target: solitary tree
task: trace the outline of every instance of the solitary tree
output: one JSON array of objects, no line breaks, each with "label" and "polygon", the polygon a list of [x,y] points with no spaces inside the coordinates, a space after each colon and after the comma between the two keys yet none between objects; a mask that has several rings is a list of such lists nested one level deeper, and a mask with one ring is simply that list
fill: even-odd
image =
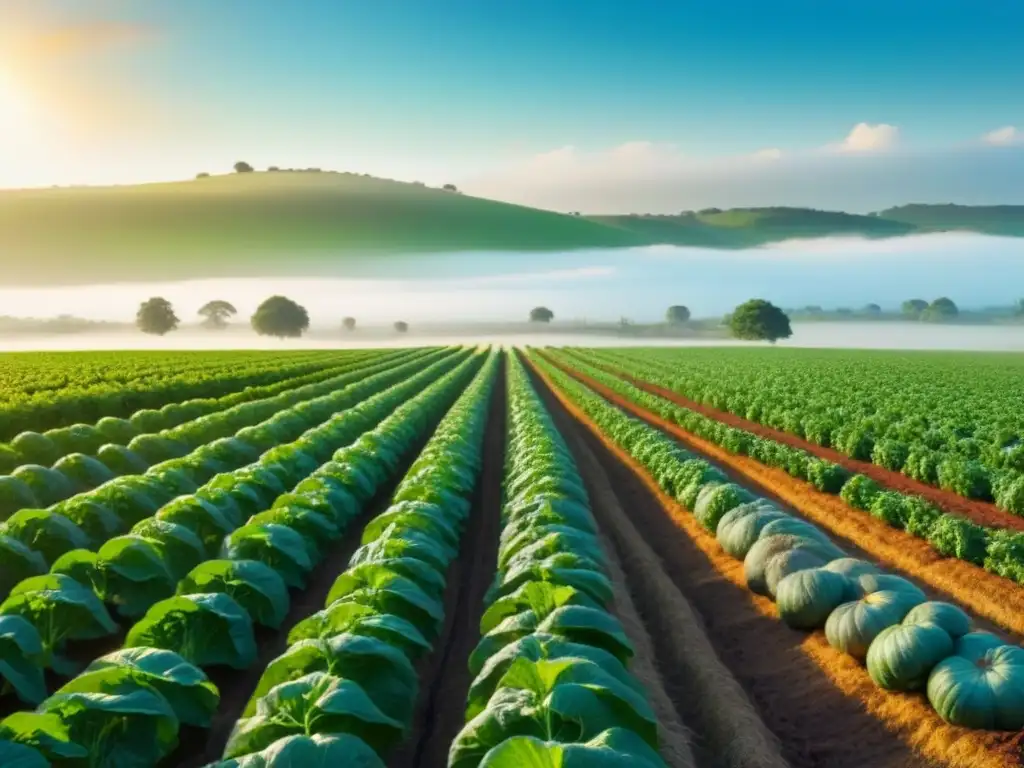
[{"label": "solitary tree", "polygon": [[766,300],[753,299],[738,306],[730,317],[729,323],[732,334],[735,338],[747,340],[766,340],[774,344],[778,339],[789,338],[792,334],[789,318],[783,311]]},{"label": "solitary tree", "polygon": [[197,313],[204,318],[201,323],[203,327],[217,330],[226,328],[228,318],[237,314],[236,308],[228,302],[223,300],[213,300],[204,305]]},{"label": "solitary tree", "polygon": [[449,183],[444,185],[443,185],[442,189],[445,191],[457,193],[458,191],[456,185]]},{"label": "solitary tree", "polygon": [[670,324],[684,324],[689,320],[691,315],[690,311],[686,306],[680,305],[673,305],[668,308],[666,312],[666,321]]},{"label": "solitary tree", "polygon": [[254,168],[248,163],[243,161],[239,161],[233,166],[236,173],[250,173],[254,172]]},{"label": "solitary tree", "polygon": [[207,172],[201,172],[196,175],[196,179],[200,179],[209,178],[210,174]]},{"label": "solitary tree", "polygon": [[879,315],[881,312],[881,308],[878,304],[872,303],[866,304],[863,310],[864,314],[871,315]]},{"label": "solitary tree", "polygon": [[910,299],[902,303],[901,309],[903,314],[912,317],[917,318],[929,307],[928,302],[921,299]]},{"label": "solitary tree", "polygon": [[409,324],[403,321],[396,321],[394,325],[395,330],[400,333],[406,333],[409,329]]},{"label": "solitary tree", "polygon": [[958,316],[959,312],[958,308],[954,302],[947,297],[942,297],[933,301],[922,314],[922,318],[931,321],[942,321],[952,319]]},{"label": "solitary tree", "polygon": [[143,302],[140,306],[136,316],[136,326],[145,333],[162,336],[176,329],[179,323],[179,319],[175,314],[171,303],[163,298],[155,297]]},{"label": "solitary tree", "polygon": [[310,323],[308,313],[305,308],[288,298],[281,296],[272,296],[263,302],[257,309],[251,320],[252,327],[260,335],[274,336],[280,338],[291,338],[300,337],[308,328]]},{"label": "solitary tree", "polygon": [[536,307],[530,311],[530,322],[539,322],[548,323],[554,319],[554,313],[546,307],[540,306],[541,307]]},{"label": "solitary tree", "polygon": [[356,319],[350,316],[344,318],[342,322],[344,328],[348,331],[353,331],[356,327]]},{"label": "solitary tree", "polygon": [[269,166],[267,170],[269,171],[267,172],[279,172],[280,168],[277,166]]}]

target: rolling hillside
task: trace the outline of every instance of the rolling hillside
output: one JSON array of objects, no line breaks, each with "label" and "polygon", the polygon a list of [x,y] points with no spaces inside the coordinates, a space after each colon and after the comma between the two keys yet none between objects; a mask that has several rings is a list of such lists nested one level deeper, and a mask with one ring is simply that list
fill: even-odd
[{"label": "rolling hillside", "polygon": [[[676,216],[572,216],[452,193],[417,185],[342,173],[266,172],[204,178],[183,182],[129,186],[0,191],[0,285],[71,284],[219,277],[387,275],[389,256],[464,251],[554,251],[667,244],[721,248],[747,248],[790,239],[838,235],[883,238],[937,230],[964,229],[999,235],[1024,235],[1024,206],[977,207],[909,205],[869,215],[781,207],[699,211]],[[391,271],[402,271],[397,261]]]}]

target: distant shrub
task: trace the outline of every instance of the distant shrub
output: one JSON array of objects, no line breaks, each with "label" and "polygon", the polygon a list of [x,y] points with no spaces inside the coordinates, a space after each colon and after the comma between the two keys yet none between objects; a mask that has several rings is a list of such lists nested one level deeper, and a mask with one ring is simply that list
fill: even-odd
[{"label": "distant shrub", "polygon": [[885,439],[875,444],[871,456],[872,463],[892,471],[899,471],[903,469],[910,452],[908,447],[905,443],[891,439]]},{"label": "distant shrub", "polygon": [[817,490],[832,494],[838,494],[849,476],[846,470],[837,464],[822,459],[812,458],[807,463],[807,478]]},{"label": "distant shrub", "polygon": [[963,518],[950,514],[944,514],[932,527],[927,541],[941,554],[950,557],[955,557],[979,565],[984,563],[988,545],[988,531],[982,527],[974,524]]},{"label": "distant shrub", "polygon": [[990,473],[983,465],[974,460],[969,460],[956,457],[949,457],[941,462],[938,467],[938,479],[940,487],[966,497],[974,499],[990,499],[992,492]]},{"label": "distant shrub", "polygon": [[873,480],[863,475],[858,474],[849,479],[841,490],[840,497],[850,505],[862,510],[869,511],[874,498],[882,492],[881,487]]}]

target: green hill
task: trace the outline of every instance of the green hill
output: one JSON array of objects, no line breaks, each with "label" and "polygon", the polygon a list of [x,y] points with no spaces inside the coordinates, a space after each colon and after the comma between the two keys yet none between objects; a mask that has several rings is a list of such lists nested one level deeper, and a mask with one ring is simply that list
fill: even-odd
[{"label": "green hill", "polygon": [[593,221],[620,228],[650,241],[672,244],[721,248],[746,248],[797,238],[810,238],[838,235],[874,238],[900,236],[916,231],[912,224],[862,215],[799,208],[773,207],[769,208],[710,209],[673,216],[610,216],[592,217]]},{"label": "green hill", "polygon": [[987,234],[1019,237],[1024,235],[1024,205],[977,206],[912,204],[892,208],[879,212],[878,217],[911,225],[921,231],[941,231],[964,230],[982,232]]},{"label": "green hill", "polygon": [[621,247],[646,244],[641,235],[581,218],[487,200],[415,185],[341,173],[281,172],[241,174],[136,186],[0,191],[0,282],[8,284],[61,283],[198,278],[202,277],[342,274],[391,254],[420,252],[493,250],[518,251]]},{"label": "green hill", "polygon": [[434,252],[473,251],[553,251],[666,244],[720,248],[747,248],[790,239],[833,236],[892,237],[926,231],[968,229],[984,233],[1024,236],[1024,206],[982,207],[910,205],[868,215],[783,207],[722,210],[711,209],[674,216],[578,216],[533,209],[405,183],[343,173],[266,172],[204,178],[191,181],[130,186],[0,191],[0,285],[89,283],[219,277],[316,276],[399,273],[410,268],[407,259],[388,270],[389,257]]}]

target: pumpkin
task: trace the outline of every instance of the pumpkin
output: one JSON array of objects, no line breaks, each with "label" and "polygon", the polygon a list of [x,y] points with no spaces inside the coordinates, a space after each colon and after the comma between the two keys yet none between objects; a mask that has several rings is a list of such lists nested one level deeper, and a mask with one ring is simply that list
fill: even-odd
[{"label": "pumpkin", "polygon": [[906,592],[884,590],[869,594],[859,600],[840,604],[829,616],[825,625],[826,638],[831,646],[860,659],[864,659],[872,642],[886,628],[900,623],[913,606],[924,601]]},{"label": "pumpkin", "polygon": [[954,644],[949,634],[940,625],[929,623],[904,623],[886,628],[871,642],[866,659],[868,673],[877,685],[887,690],[902,691],[922,690],[927,684],[929,674],[934,666],[952,654]]},{"label": "pumpkin", "polygon": [[773,521],[787,517],[784,513],[772,507],[765,502],[753,502],[735,508],[726,514],[719,523],[716,536],[719,543],[728,554],[737,559],[745,558],[752,546],[756,543],[763,528]]},{"label": "pumpkin", "polygon": [[[794,564],[803,563],[808,567],[815,567],[823,564],[835,556],[830,550],[830,546],[814,540],[792,535],[783,534],[759,539],[749,550],[744,560],[744,570],[748,587],[757,594],[766,595],[770,594],[767,576],[767,568],[772,559],[781,553],[796,549],[806,550],[816,556],[816,561],[812,562],[802,555]],[[784,567],[778,567],[774,571],[778,576],[772,580],[776,583],[782,576],[786,575]]]},{"label": "pumpkin", "polygon": [[825,568],[812,568],[791,573],[778,582],[775,595],[780,618],[789,626],[796,629],[814,630],[824,626],[828,617],[837,606],[851,599],[851,593],[855,588],[853,582],[843,575],[829,571]]},{"label": "pumpkin", "polygon": [[978,661],[989,651],[1005,644],[1004,640],[995,634],[984,631],[976,631],[965,634],[956,640],[954,651],[954,655],[962,656],[973,662]]},{"label": "pumpkin", "polygon": [[776,599],[778,583],[785,577],[805,570],[818,568],[826,563],[826,559],[820,554],[808,548],[798,547],[778,554],[769,559],[765,567],[765,582],[768,594]]},{"label": "pumpkin", "polygon": [[927,685],[928,699],[939,715],[946,721],[955,725],[972,728],[1013,731],[1024,729],[1024,649],[1017,646],[1001,645],[986,651],[975,661],[960,655],[953,655],[938,663],[931,672]]},{"label": "pumpkin", "polygon": [[863,560],[848,557],[845,557],[834,560],[825,566],[826,570],[847,576],[852,579],[856,579],[865,574],[873,574],[878,572],[877,567],[871,563]]},{"label": "pumpkin", "polygon": [[726,513],[750,500],[750,493],[744,489],[732,483],[724,484],[707,484],[698,495],[693,511],[695,516],[704,527],[712,532],[716,532],[719,523]]},{"label": "pumpkin", "polygon": [[803,520],[792,517],[785,517],[771,522],[762,529],[759,537],[764,538],[772,535],[787,534],[796,535],[830,544],[831,541],[825,533],[815,526]]},{"label": "pumpkin", "polygon": [[899,591],[918,598],[912,605],[925,602],[927,598],[919,588],[908,580],[898,576],[887,574],[864,574],[857,578],[858,584],[865,595],[883,591]]},{"label": "pumpkin", "polygon": [[916,606],[910,611],[904,619],[903,624],[935,624],[943,629],[955,640],[971,631],[971,619],[965,612],[958,607],[949,603],[934,601],[929,601]]}]

